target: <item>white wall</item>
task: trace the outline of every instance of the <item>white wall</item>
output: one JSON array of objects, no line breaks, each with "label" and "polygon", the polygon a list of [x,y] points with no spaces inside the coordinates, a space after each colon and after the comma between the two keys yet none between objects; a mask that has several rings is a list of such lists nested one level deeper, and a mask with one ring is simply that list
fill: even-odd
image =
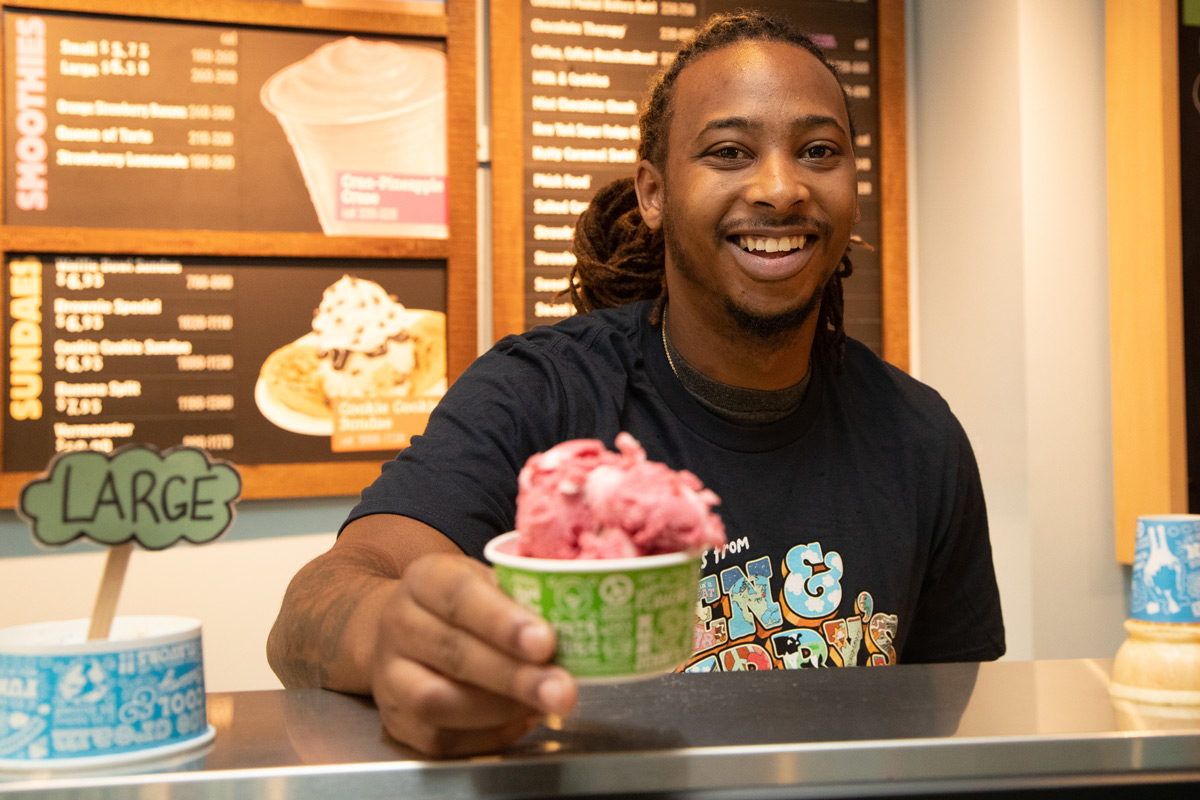
[{"label": "white wall", "polygon": [[[281,688],[265,659],[265,641],[288,581],[302,565],[332,545],[336,528],[353,503],[351,498],[326,500],[243,502],[233,526],[220,540],[199,547],[183,543],[157,553],[135,548],[131,556],[117,610],[119,616],[156,615],[195,617],[201,621],[207,691],[216,692]],[[21,624],[89,617],[105,562],[100,547],[81,541],[53,549],[37,547],[27,527],[7,511],[0,518],[0,628]]]},{"label": "white wall", "polygon": [[909,11],[910,97],[915,246],[914,258],[920,377],[941,391],[961,419],[975,447],[985,485],[1009,639],[1009,658],[1111,657],[1124,637],[1127,574],[1113,555],[1111,412],[1110,408],[1104,130],[1104,5],[1102,0],[912,0]]}]

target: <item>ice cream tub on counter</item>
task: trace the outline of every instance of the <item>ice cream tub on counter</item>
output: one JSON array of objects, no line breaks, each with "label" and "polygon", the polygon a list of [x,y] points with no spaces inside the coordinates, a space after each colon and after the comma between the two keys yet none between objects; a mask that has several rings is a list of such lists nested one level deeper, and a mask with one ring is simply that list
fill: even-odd
[{"label": "ice cream tub on counter", "polygon": [[1129,636],[1120,646],[1113,660],[1109,689],[1116,708],[1138,726],[1149,727],[1173,724],[1188,714],[1200,715],[1200,514],[1150,514],[1137,517],[1135,550],[1131,573],[1129,618],[1124,623]]},{"label": "ice cream tub on counter", "polygon": [[627,433],[620,433],[615,454],[596,439],[569,440],[531,457],[520,472],[516,516],[517,530],[495,538],[485,546],[484,556],[494,565],[501,588],[517,602],[547,620],[556,632],[556,662],[582,682],[611,682],[649,677],[676,670],[692,655],[702,553],[725,542],[724,525],[712,509],[720,500],[691,473],[649,460],[640,444]]},{"label": "ice cream tub on counter", "polygon": [[108,639],[87,640],[89,619],[29,624],[0,630],[0,771],[39,769],[59,770],[104,768],[163,757],[176,757],[204,747],[214,738],[214,730],[207,722],[200,621],[179,616],[116,617]]}]

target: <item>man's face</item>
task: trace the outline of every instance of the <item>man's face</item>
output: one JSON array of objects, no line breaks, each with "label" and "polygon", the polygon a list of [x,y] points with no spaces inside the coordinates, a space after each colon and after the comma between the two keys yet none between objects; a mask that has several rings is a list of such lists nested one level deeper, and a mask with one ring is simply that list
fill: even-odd
[{"label": "man's face", "polygon": [[753,334],[766,341],[790,334],[815,317],[822,291],[844,253],[857,215],[857,176],[845,103],[837,80],[812,54],[787,43],[749,41],[707,53],[680,73],[675,84],[664,171],[646,162],[639,164],[637,182],[643,217],[651,228],[663,227],[667,248],[667,278],[672,307],[681,305],[714,328]]}]

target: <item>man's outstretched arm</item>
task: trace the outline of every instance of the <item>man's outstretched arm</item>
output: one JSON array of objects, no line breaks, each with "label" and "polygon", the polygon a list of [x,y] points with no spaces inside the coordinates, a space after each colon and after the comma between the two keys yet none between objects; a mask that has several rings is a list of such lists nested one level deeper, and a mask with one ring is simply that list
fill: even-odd
[{"label": "man's outstretched arm", "polygon": [[492,569],[466,556],[440,532],[414,519],[391,515],[372,515],[348,524],[331,550],[304,566],[291,581],[267,643],[268,663],[287,688],[320,687],[374,697],[385,729],[397,740],[429,755],[461,755],[498,750],[526,734],[543,714],[569,714],[577,699],[577,685],[564,670],[549,664],[554,648],[553,631],[544,621],[512,602],[498,587]]}]

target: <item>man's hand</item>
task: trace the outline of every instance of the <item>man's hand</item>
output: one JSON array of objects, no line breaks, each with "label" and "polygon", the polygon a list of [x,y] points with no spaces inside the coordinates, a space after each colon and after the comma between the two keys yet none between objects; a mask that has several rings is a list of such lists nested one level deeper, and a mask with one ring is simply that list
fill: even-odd
[{"label": "man's hand", "polygon": [[565,671],[549,663],[554,651],[554,634],[548,623],[518,605],[499,590],[493,570],[466,556],[440,532],[411,518],[375,514],[348,524],[331,550],[306,565],[291,582],[268,641],[268,657],[273,669],[287,688],[318,687],[374,696],[385,730],[400,742],[432,756],[458,756],[499,750],[520,738],[545,714],[565,715],[573,709],[577,696],[577,684]]},{"label": "man's hand", "polygon": [[428,754],[442,757],[498,750],[528,733],[543,714],[568,714],[575,705],[577,685],[563,669],[547,665],[554,651],[554,635],[547,623],[514,603],[499,589],[492,569],[462,555],[432,554],[411,562],[381,610],[373,666],[373,694],[386,730],[398,740]]}]

